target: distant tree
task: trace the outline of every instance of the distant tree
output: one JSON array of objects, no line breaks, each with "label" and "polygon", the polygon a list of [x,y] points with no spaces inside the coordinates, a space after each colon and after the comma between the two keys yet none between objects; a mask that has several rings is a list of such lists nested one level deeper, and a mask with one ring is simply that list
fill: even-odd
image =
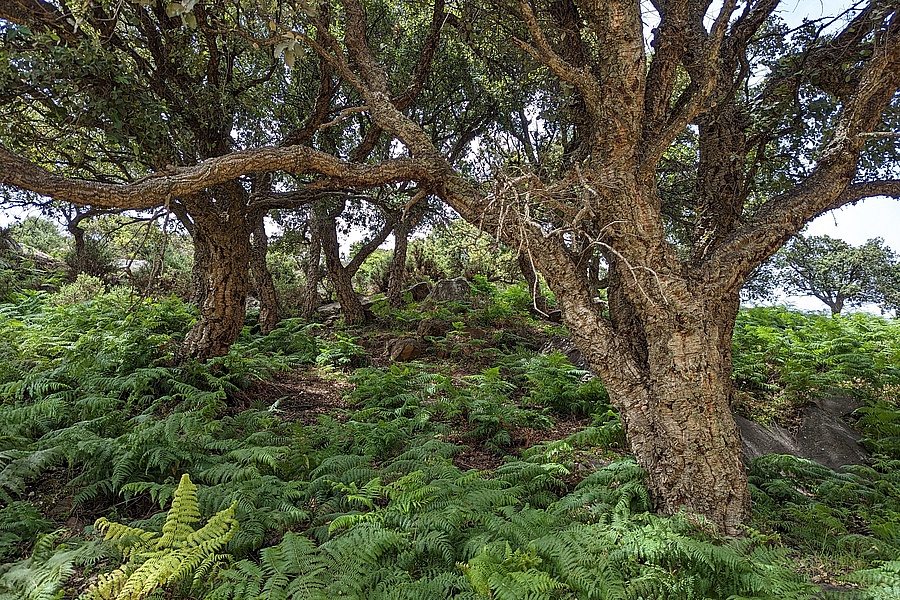
[{"label": "distant tree", "polygon": [[31,216],[9,227],[9,235],[18,243],[50,255],[61,253],[66,247],[68,242],[53,222],[40,217]]},{"label": "distant tree", "polygon": [[825,235],[805,237],[799,234],[775,256],[773,263],[775,270],[773,282],[788,293],[813,296],[827,305],[834,316],[840,314],[845,307],[873,303],[881,305],[883,309],[890,309],[896,301],[896,291],[900,283],[900,262],[897,255],[879,238],[870,239],[861,246],[855,247],[842,240]]}]

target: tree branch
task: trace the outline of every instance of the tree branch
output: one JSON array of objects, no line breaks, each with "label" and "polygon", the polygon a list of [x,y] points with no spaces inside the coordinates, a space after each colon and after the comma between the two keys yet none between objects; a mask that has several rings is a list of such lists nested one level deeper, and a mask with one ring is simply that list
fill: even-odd
[{"label": "tree branch", "polygon": [[319,174],[328,177],[332,186],[369,187],[410,180],[429,183],[432,177],[421,161],[413,159],[393,159],[370,165],[362,165],[344,162],[330,155],[302,146],[278,147],[266,147],[238,152],[207,160],[195,166],[172,168],[166,172],[153,174],[133,183],[111,184],[63,177],[18,157],[0,145],[0,185],[7,185],[81,205],[140,210],[162,205],[168,200],[195,194],[211,186],[231,181],[249,173],[263,171],[284,171],[295,174]]}]

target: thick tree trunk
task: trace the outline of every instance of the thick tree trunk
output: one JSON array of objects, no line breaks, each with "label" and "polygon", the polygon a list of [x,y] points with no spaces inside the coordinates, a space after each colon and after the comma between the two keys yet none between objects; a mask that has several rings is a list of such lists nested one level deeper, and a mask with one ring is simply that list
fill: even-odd
[{"label": "thick tree trunk", "polygon": [[254,286],[260,302],[260,311],[259,320],[261,332],[266,335],[275,329],[280,319],[277,296],[272,276],[267,264],[268,239],[265,230],[263,216],[260,216],[253,233],[253,242],[251,247],[250,262],[251,274]]},{"label": "thick tree trunk", "polygon": [[364,323],[366,319],[366,315],[359,298],[354,291],[352,285],[352,273],[342,265],[340,258],[340,250],[337,235],[335,218],[331,218],[328,222],[324,223],[321,232],[322,246],[329,278],[335,289],[345,320],[347,324],[356,325]]},{"label": "thick tree trunk", "polygon": [[566,323],[590,363],[603,377],[614,405],[620,413],[632,452],[648,475],[648,486],[657,510],[664,514],[684,513],[712,523],[728,534],[738,535],[749,518],[750,500],[740,438],[730,407],[732,392],[730,342],[739,302],[736,296],[727,298],[694,296],[692,301],[682,301],[660,306],[653,312],[630,312],[620,298],[611,299],[611,315],[636,360],[627,361],[596,352],[593,348],[603,345],[595,324],[596,312],[583,301],[577,305],[569,298],[563,297]]},{"label": "thick tree trunk", "polygon": [[406,277],[406,265],[408,250],[410,227],[406,220],[399,220],[394,229],[395,245],[389,275],[387,295],[389,308],[396,309],[401,307],[403,303],[402,293],[404,284]]},{"label": "thick tree trunk", "polygon": [[211,213],[196,214],[193,229],[194,257],[193,277],[195,286],[194,295],[201,315],[186,337],[181,348],[181,356],[202,359],[224,355],[237,338],[243,326],[249,277],[250,241],[251,227],[244,219],[231,215],[227,218]]}]

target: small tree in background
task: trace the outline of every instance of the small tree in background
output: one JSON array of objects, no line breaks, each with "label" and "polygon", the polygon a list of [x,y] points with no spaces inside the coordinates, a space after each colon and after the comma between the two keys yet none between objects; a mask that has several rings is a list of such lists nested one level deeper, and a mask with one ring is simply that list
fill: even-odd
[{"label": "small tree in background", "polygon": [[827,305],[833,315],[839,315],[846,306],[858,306],[868,303],[880,304],[883,311],[896,307],[898,298],[897,289],[900,284],[900,263],[896,254],[879,238],[871,239],[856,248],[842,240],[825,235],[805,237],[799,234],[775,256],[773,263],[775,270],[773,283],[781,287],[786,293],[813,296]]}]

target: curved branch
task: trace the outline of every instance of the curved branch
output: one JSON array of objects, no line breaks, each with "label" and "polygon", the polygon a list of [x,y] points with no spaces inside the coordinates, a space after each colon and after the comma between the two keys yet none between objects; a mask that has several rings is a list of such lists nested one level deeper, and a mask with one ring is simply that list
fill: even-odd
[{"label": "curved branch", "polygon": [[895,18],[889,28],[893,35],[893,43],[885,43],[865,67],[855,94],[847,101],[842,111],[833,139],[823,150],[819,164],[807,179],[790,191],[766,202],[753,217],[715,248],[701,268],[710,281],[721,281],[727,289],[739,287],[747,273],[774,253],[789,237],[797,233],[808,221],[829,210],[853,201],[868,190],[882,189],[889,192],[895,188],[888,182],[850,185],[856,174],[859,156],[867,139],[862,134],[876,129],[883,112],[900,88],[900,18]]},{"label": "curved branch", "polygon": [[328,177],[332,186],[371,187],[402,181],[430,182],[432,176],[420,161],[413,159],[395,159],[369,165],[361,165],[342,161],[330,155],[302,146],[278,147],[266,147],[234,153],[211,159],[191,167],[174,167],[166,172],[156,173],[133,183],[113,184],[63,177],[21,158],[0,145],[0,184],[14,187],[80,205],[92,205],[105,208],[144,209],[162,205],[173,198],[193,195],[211,186],[234,180],[249,173],[263,171],[284,171],[294,174],[319,174]]}]

